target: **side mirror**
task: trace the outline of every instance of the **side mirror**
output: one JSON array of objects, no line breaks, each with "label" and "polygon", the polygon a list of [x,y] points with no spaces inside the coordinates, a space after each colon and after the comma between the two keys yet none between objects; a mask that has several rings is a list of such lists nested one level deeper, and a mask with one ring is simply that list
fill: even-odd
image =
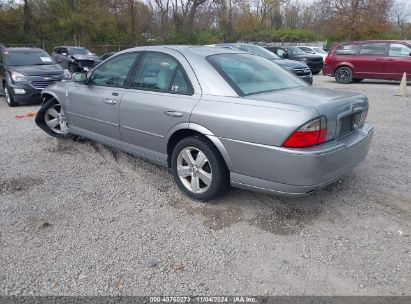
[{"label": "side mirror", "polygon": [[73,81],[76,82],[82,82],[84,83],[87,79],[87,72],[83,71],[82,72],[78,72],[73,74],[72,77]]},{"label": "side mirror", "polygon": [[65,53],[60,53],[64,56],[67,56],[67,53],[63,52]]}]

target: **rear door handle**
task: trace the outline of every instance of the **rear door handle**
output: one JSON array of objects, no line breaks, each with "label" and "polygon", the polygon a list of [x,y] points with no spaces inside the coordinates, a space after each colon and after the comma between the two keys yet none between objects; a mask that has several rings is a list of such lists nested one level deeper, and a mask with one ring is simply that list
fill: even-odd
[{"label": "rear door handle", "polygon": [[382,58],[376,58],[376,61],[384,61],[386,59]]},{"label": "rear door handle", "polygon": [[165,110],[164,112],[167,116],[174,117],[182,117],[183,115],[183,113],[172,110]]},{"label": "rear door handle", "polygon": [[114,105],[118,102],[116,100],[110,99],[104,99],[104,101],[103,99],[104,103],[112,105]]}]

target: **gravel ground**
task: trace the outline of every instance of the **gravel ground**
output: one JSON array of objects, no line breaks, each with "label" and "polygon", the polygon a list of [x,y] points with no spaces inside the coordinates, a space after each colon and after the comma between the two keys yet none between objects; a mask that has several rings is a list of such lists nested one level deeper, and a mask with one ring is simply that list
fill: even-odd
[{"label": "gravel ground", "polygon": [[315,195],[297,199],[288,199],[234,189],[226,196],[208,205],[192,201],[179,192],[167,170],[126,154],[86,140],[68,141],[56,146],[55,140],[36,127],[33,118],[15,119],[15,115],[36,111],[39,105],[8,108],[2,97],[0,104],[0,295],[218,295],[411,295],[411,236],[411,144],[411,98],[394,97],[399,83],[371,82],[340,86],[331,78],[316,76],[314,85],[356,91],[366,94],[370,100],[369,121],[376,125],[376,132],[368,158],[348,176]]}]

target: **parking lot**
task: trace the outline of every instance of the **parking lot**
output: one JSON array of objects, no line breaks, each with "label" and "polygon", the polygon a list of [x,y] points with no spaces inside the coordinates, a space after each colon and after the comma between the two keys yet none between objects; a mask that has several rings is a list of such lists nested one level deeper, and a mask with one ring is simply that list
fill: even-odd
[{"label": "parking lot", "polygon": [[411,267],[410,262],[411,234],[411,98],[393,97],[399,86],[398,82],[365,81],[357,84],[340,85],[332,78],[315,76],[314,86],[356,91],[367,95],[370,101],[369,121],[375,125],[376,131],[367,159],[349,175],[315,195],[297,199],[289,199],[233,189],[225,196],[208,205],[193,201],[179,192],[167,170],[126,154],[86,140],[68,141],[59,144],[35,125],[32,117],[16,119],[16,115],[37,111],[38,105],[9,108],[3,98],[0,99],[0,284],[0,294],[73,295],[236,295],[411,295]]}]

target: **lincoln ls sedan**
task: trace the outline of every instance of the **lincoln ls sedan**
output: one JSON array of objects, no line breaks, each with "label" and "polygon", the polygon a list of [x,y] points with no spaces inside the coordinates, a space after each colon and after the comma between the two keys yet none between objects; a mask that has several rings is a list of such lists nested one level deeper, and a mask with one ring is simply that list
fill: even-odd
[{"label": "lincoln ls sedan", "polygon": [[207,201],[222,193],[230,186],[279,195],[297,196],[309,194],[337,180],[357,166],[367,155],[373,132],[373,126],[365,122],[369,105],[365,96],[350,92],[311,87],[297,77],[265,58],[240,51],[220,48],[188,46],[155,46],[134,48],[116,54],[89,72],[81,72],[73,75],[73,81],[53,84],[42,92],[43,104],[36,117],[36,124],[53,137],[81,136],[138,156],[171,169],[176,183],[180,189],[193,199]]}]

